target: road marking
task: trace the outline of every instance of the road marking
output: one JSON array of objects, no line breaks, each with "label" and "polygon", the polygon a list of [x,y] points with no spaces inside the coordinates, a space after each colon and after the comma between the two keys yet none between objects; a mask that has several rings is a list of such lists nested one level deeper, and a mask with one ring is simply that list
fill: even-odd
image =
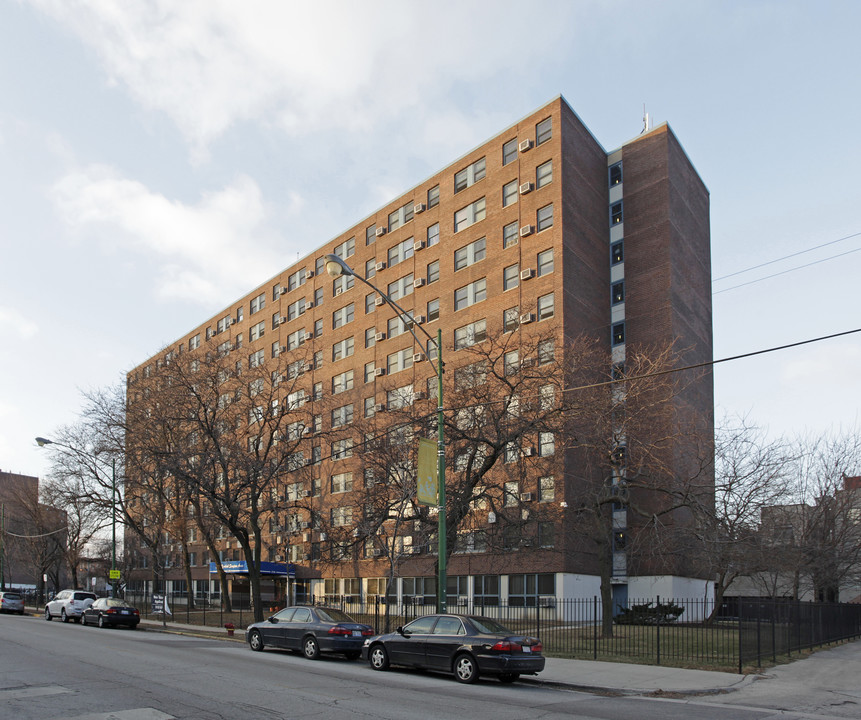
[{"label": "road marking", "polygon": [[138,708],[133,709],[103,713],[88,714],[64,718],[58,718],[55,720],[176,720],[175,716],[170,715],[159,711],[154,708]]}]

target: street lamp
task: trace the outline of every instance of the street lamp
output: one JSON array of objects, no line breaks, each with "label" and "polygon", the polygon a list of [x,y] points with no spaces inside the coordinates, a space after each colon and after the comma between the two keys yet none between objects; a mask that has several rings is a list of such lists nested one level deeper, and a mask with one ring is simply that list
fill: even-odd
[{"label": "street lamp", "polygon": [[446,535],[445,454],[443,403],[443,380],[444,364],[442,358],[442,332],[439,328],[435,339],[385,292],[354,272],[344,260],[335,254],[325,255],[327,273],[334,278],[344,275],[357,278],[381,296],[396,312],[420,348],[424,343],[420,341],[414,330],[416,326],[436,348],[437,352],[435,367],[437,378],[437,396],[438,400],[437,415],[437,481],[438,535],[437,612],[447,613]]},{"label": "street lamp", "polygon": [[[116,462],[113,458],[111,462],[112,478],[112,559],[110,577],[111,585],[110,597],[115,597],[114,586],[115,581],[118,577],[116,565]],[[47,445],[57,445],[65,448],[75,454],[83,454],[95,459],[97,459],[95,454],[89,453],[76,449],[64,444],[42,437],[36,437],[35,440],[39,447],[43,447]]]}]

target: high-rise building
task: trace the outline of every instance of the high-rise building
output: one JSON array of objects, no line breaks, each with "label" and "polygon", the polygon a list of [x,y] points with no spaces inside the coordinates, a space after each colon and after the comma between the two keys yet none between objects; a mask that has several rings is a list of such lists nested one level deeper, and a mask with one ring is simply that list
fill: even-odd
[{"label": "high-rise building", "polygon": [[[129,373],[130,408],[153,401],[147,383],[172,362],[189,358],[194,373],[207,358],[219,361],[218,382],[241,376],[250,396],[268,397],[230,425],[243,425],[249,448],[259,449],[267,436],[257,428],[264,417],[302,416],[269,435],[295,443],[293,464],[272,476],[265,506],[243,495],[239,506],[255,509],[264,529],[244,543],[219,526],[212,536],[237,593],[248,592],[242,576],[245,547],[257,546],[265,566],[264,599],[281,598],[288,566],[296,578],[297,596],[381,596],[393,567],[397,579],[389,595],[432,598],[435,592],[433,513],[386,516],[369,531],[367,522],[375,482],[373,465],[381,455],[362,422],[391,430],[403,423],[404,406],[426,401],[425,421],[434,417],[437,350],[431,339],[441,334],[447,379],[476,364],[468,349],[495,342],[507,367],[540,366],[548,358],[560,360],[567,345],[587,337],[606,360],[597,372],[625,378],[626,366],[673,345],[675,366],[707,364],[712,358],[709,214],[709,194],[668,125],[650,128],[608,154],[561,96],[513,125],[318,248]],[[662,401],[662,475],[651,477],[654,492],[642,494],[650,520],[631,514],[626,495],[626,437],[621,432],[606,467],[587,466],[576,440],[536,426],[535,438],[509,458],[510,442],[480,487],[492,498],[469,497],[476,519],[460,527],[448,574],[448,595],[530,606],[542,596],[592,597],[609,575],[616,597],[703,595],[704,580],[684,539],[692,517],[685,508],[667,509],[666,484],[693,481],[705,499],[714,489],[701,453],[713,439],[713,391],[710,371],[699,370]],[[198,595],[218,590],[209,548],[188,524],[166,534],[160,562],[168,567],[166,578],[183,588],[190,578]],[[619,501],[593,503],[604,526],[588,542],[577,538],[587,504],[578,488],[587,478]],[[475,407],[475,394],[453,392],[444,403],[449,417]],[[332,278],[326,272],[326,254],[337,254],[356,274]],[[422,327],[413,337],[397,310],[366,284],[379,288]],[[230,405],[241,392],[215,392],[212,412]],[[193,455],[210,446],[196,430],[185,435]],[[223,488],[232,471],[214,466],[215,482]],[[506,513],[518,519],[518,531],[500,529]],[[463,470],[455,456],[448,461],[452,480]],[[183,517],[212,511],[206,500]],[[147,552],[142,548],[131,560],[147,566]],[[286,380],[282,396],[263,393]],[[538,338],[528,359],[521,343]],[[148,581],[143,568],[132,583]],[[176,378],[158,385],[182,386]],[[626,402],[615,399],[616,416]],[[398,530],[384,530],[396,518]],[[495,401],[482,399],[486,411]]]}]

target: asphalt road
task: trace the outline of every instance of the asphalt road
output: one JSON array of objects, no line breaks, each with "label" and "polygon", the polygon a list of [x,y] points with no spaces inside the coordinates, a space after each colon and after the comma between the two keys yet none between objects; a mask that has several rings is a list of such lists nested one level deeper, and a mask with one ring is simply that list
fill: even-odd
[{"label": "asphalt road", "polygon": [[770,709],[703,701],[703,697],[682,699],[602,696],[524,683],[504,686],[491,678],[467,687],[444,675],[401,670],[377,673],[364,664],[333,657],[314,662],[285,652],[252,653],[245,644],[141,630],[105,629],[47,621],[37,616],[0,616],[0,720],[167,720],[179,718],[242,720],[276,718],[389,718],[396,720],[455,718],[506,720],[571,718],[613,720],[648,719],[685,720],[757,720],[779,716]]}]

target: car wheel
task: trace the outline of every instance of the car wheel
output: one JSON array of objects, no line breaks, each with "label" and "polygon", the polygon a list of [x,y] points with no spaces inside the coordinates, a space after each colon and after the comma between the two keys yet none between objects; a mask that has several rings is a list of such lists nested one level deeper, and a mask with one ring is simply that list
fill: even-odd
[{"label": "car wheel", "polygon": [[80,621],[82,626],[87,626],[86,615],[82,614],[81,619]]},{"label": "car wheel", "polygon": [[499,675],[499,681],[504,684],[510,684],[516,682],[520,677],[519,673],[504,673]]},{"label": "car wheel", "polygon": [[98,627],[101,628],[105,628],[107,624],[106,623],[103,616],[100,615],[98,618]]},{"label": "car wheel", "polygon": [[261,633],[256,629],[251,631],[248,640],[250,647],[253,651],[262,651],[264,648],[264,644]]},{"label": "car wheel", "polygon": [[44,616],[46,621],[50,621],[52,620],[52,616],[50,611],[48,607],[46,605]]},{"label": "car wheel", "polygon": [[353,661],[359,658],[362,652],[355,650],[345,652],[345,657],[349,660]]},{"label": "car wheel", "polygon": [[66,611],[64,607],[61,611],[61,618],[62,622],[67,623],[69,622],[69,619],[66,613]]},{"label": "car wheel", "polygon": [[17,613],[20,615],[24,615],[26,611],[22,610]]},{"label": "car wheel", "polygon": [[129,626],[131,630],[136,630],[138,626],[138,623],[133,623]]},{"label": "car wheel", "polygon": [[387,670],[390,664],[387,652],[385,648],[382,644],[377,644],[371,647],[369,655],[369,662],[372,668],[379,671]]},{"label": "car wheel", "polygon": [[303,653],[304,657],[310,660],[315,660],[319,658],[320,653],[318,644],[315,638],[310,635],[303,640]]},{"label": "car wheel", "polygon": [[463,683],[473,683],[477,681],[479,676],[479,672],[476,662],[472,656],[466,653],[462,653],[455,658],[454,665],[454,673],[457,680]]}]

